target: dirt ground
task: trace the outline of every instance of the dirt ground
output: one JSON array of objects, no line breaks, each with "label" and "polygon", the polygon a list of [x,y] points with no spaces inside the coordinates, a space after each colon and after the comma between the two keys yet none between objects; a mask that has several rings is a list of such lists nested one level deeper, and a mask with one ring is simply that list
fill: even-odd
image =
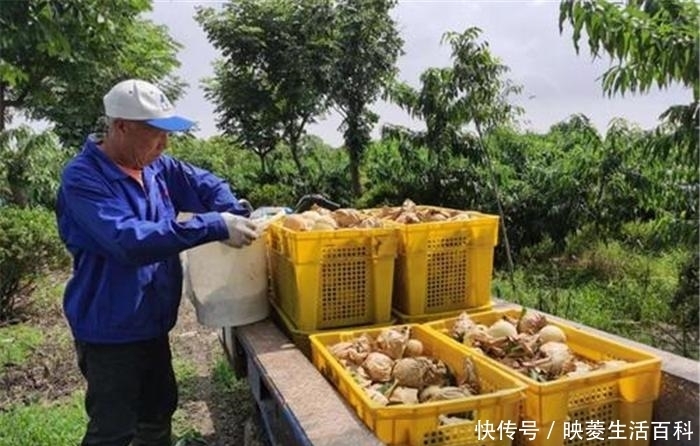
[{"label": "dirt ground", "polygon": [[245,381],[238,382],[232,391],[224,393],[214,384],[213,367],[217,359],[225,357],[216,332],[198,324],[193,307],[187,299],[183,297],[178,323],[171,336],[171,341],[174,356],[186,360],[196,367],[196,378],[191,382],[180,383],[187,389],[179,403],[179,409],[186,425],[203,435],[208,446],[229,446],[238,445],[255,446],[264,444],[259,420],[253,414],[254,402]]},{"label": "dirt ground", "polygon": [[[253,414],[254,404],[244,380],[233,382],[230,390],[224,392],[213,376],[217,373],[215,365],[224,357],[217,333],[198,324],[191,303],[183,296],[177,327],[171,332],[171,342],[174,358],[181,363],[185,363],[190,372],[184,382],[180,382],[180,401],[175,417],[176,432],[198,440],[186,444],[214,446],[230,446],[237,445],[256,446],[265,444],[259,420]],[[78,369],[69,331],[62,313],[60,301],[42,305],[39,309],[35,304],[25,316],[30,324],[41,327],[44,333],[45,342],[35,350],[28,361],[20,365],[9,365],[0,370],[0,411],[14,404],[21,403],[27,404],[62,399],[79,390],[84,390],[84,381]]]}]

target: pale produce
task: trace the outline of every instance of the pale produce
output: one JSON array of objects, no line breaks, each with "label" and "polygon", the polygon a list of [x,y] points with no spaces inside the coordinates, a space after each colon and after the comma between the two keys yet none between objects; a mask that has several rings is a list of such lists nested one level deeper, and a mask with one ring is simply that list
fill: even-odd
[{"label": "pale produce", "polygon": [[435,385],[425,387],[418,397],[424,402],[437,401],[441,401],[460,398],[468,397],[472,395],[469,389],[465,387],[460,387],[448,386],[442,387]]},{"label": "pale produce", "polygon": [[392,377],[393,364],[394,364],[393,360],[385,354],[378,352],[370,352],[362,364],[362,367],[369,378],[374,382],[379,382],[381,383],[390,381]]},{"label": "pale produce", "polygon": [[294,231],[304,232],[305,231],[330,231],[347,228],[380,228],[385,226],[385,223],[375,216],[350,208],[343,208],[333,211],[314,205],[310,210],[297,214],[292,214],[285,217],[283,223],[284,227]]},{"label": "pale produce", "polygon": [[622,360],[593,361],[575,354],[568,345],[566,335],[562,329],[549,323],[541,312],[523,310],[518,318],[505,316],[487,327],[475,323],[465,311],[457,317],[449,333],[452,338],[471,347],[537,381],[544,382],[581,376],[594,371],[616,369],[627,363]]},{"label": "pale produce", "polygon": [[[465,359],[462,370],[456,373],[443,361],[430,355],[421,341],[411,336],[410,326],[399,326],[383,329],[374,339],[365,333],[349,341],[339,342],[328,347],[331,353],[350,374],[354,380],[367,394],[372,401],[381,405],[408,404],[417,404],[432,401],[440,401],[467,397],[480,394],[480,383],[476,369],[469,358]],[[364,361],[357,361],[363,356]],[[463,421],[469,418],[459,418]]]},{"label": "pale produce", "polygon": [[419,340],[413,339],[409,339],[406,343],[404,351],[404,357],[415,357],[420,356],[423,352],[423,344]]},{"label": "pale produce", "polygon": [[517,336],[518,333],[516,327],[510,323],[504,320],[499,320],[493,324],[486,330],[486,334],[491,337],[497,339],[507,337],[512,337]]},{"label": "pale produce", "polygon": [[330,350],[334,357],[358,366],[362,364],[370,353],[375,349],[374,340],[364,333],[362,336],[356,338],[351,342],[341,342],[332,346]]},{"label": "pale produce", "polygon": [[333,211],[314,205],[310,210],[297,214],[293,214],[285,217],[283,223],[284,227],[294,231],[327,231],[351,228],[382,228],[387,226],[388,222],[407,224],[430,222],[457,221],[470,220],[476,217],[474,212],[464,211],[415,205],[412,200],[406,199],[400,207],[390,207],[386,206],[378,209],[366,210],[361,210],[350,208],[343,208]]},{"label": "pale produce", "polygon": [[551,325],[546,325],[539,330],[538,334],[538,338],[541,343],[554,342],[559,342],[566,343],[566,336],[564,332],[558,327]]},{"label": "pale produce", "polygon": [[[519,319],[517,327],[517,331],[522,333],[533,334],[539,332],[547,325],[547,321],[545,316],[538,312],[527,312]],[[549,327],[553,327],[561,332],[561,331],[558,327],[549,325]]]},{"label": "pale produce", "polygon": [[428,222],[458,221],[474,219],[474,214],[467,211],[462,211],[440,208],[420,206],[416,205],[412,200],[406,199],[400,207],[385,207],[373,211],[373,214],[380,219],[393,221],[397,223],[408,224]]},{"label": "pale produce", "polygon": [[385,354],[395,360],[399,359],[403,357],[404,350],[409,338],[410,334],[408,327],[403,327],[398,329],[382,330],[376,339],[377,350]]}]

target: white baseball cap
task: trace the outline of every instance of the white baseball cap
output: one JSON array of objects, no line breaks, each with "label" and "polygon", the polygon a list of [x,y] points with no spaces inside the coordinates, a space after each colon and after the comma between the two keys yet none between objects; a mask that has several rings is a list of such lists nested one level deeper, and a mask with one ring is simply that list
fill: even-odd
[{"label": "white baseball cap", "polygon": [[165,94],[156,86],[146,81],[135,79],[129,79],[116,84],[103,98],[106,116],[113,118],[118,118],[137,121],[142,121],[151,126],[168,132],[187,131],[194,125],[194,121],[175,115],[175,108]]}]

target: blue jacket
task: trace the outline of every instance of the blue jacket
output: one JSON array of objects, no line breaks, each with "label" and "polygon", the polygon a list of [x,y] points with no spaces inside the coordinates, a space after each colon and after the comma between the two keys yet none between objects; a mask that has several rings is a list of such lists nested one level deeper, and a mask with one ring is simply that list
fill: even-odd
[{"label": "blue jacket", "polygon": [[[63,172],[57,199],[57,219],[60,236],[73,257],[73,274],[65,289],[64,310],[75,338],[81,341],[99,343],[118,343],[155,338],[167,334],[175,324],[182,291],[182,272],[179,256],[180,251],[208,242],[226,239],[229,233],[219,213],[225,211],[247,216],[247,210],[240,205],[226,183],[211,173],[163,155],[143,170],[143,187],[111,161],[98,147],[95,139],[89,136],[81,153],[69,162]],[[188,221],[176,222],[178,212],[190,212],[198,214]]]}]

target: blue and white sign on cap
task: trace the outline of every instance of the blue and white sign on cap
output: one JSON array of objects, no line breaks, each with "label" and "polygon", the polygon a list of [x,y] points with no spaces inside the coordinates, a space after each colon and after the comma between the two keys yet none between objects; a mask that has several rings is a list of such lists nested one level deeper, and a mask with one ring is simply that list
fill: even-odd
[{"label": "blue and white sign on cap", "polygon": [[164,93],[155,85],[145,81],[136,79],[130,79],[121,82],[116,85],[104,96],[103,101],[106,115],[111,118],[118,118],[137,121],[142,121],[151,126],[169,132],[187,131],[194,126],[194,121],[176,115],[174,106]]}]

